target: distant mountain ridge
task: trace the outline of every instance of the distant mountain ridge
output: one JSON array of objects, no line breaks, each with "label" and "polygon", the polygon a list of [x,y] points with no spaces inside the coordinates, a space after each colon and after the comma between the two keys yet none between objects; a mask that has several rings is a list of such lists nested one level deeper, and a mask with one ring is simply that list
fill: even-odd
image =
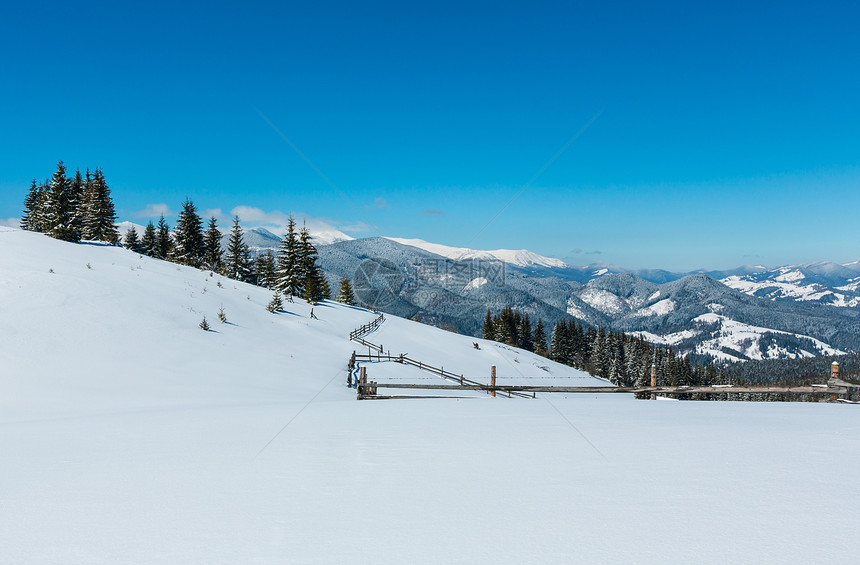
[{"label": "distant mountain ridge", "polygon": [[[680,352],[723,361],[816,356],[860,350],[860,262],[843,264],[824,262],[769,268],[760,265],[739,267],[733,270],[680,273],[656,269],[630,270],[603,262],[578,267],[524,250],[484,251],[443,246],[419,240],[373,237],[324,243],[324,237],[317,240],[320,262],[333,289],[343,277],[353,280],[367,260],[376,269],[379,260],[387,262],[386,273],[374,273],[364,281],[377,289],[356,289],[359,298],[383,311],[406,317],[419,316],[423,321],[453,328],[463,333],[479,336],[486,309],[496,312],[509,305],[552,328],[556,321],[572,316],[588,324],[606,326],[641,335],[652,342],[670,345]],[[278,248],[282,238],[264,228],[244,229],[245,240],[254,255]],[[389,297],[384,303],[372,304],[382,295]]]}]

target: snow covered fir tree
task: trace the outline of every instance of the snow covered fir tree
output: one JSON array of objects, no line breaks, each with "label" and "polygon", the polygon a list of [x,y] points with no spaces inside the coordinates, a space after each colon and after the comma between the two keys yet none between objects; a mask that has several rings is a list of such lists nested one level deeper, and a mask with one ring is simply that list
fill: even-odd
[{"label": "snow covered fir tree", "polygon": [[65,164],[61,160],[50,180],[40,184],[33,180],[25,200],[20,227],[25,230],[42,232],[54,238],[72,242],[84,240],[105,242],[111,244],[118,243],[119,234],[115,226],[116,215],[109,188],[101,169],[96,169],[92,175],[88,169],[84,178],[78,169],[72,179],[67,177]]}]

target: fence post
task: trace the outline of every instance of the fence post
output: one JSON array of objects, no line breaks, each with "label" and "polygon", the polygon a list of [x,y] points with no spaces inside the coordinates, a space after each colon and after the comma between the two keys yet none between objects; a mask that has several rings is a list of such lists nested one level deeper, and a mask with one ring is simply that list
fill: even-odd
[{"label": "fence post", "polygon": [[494,397],[496,396],[496,392],[495,388],[496,384],[496,366],[491,366],[491,396]]}]

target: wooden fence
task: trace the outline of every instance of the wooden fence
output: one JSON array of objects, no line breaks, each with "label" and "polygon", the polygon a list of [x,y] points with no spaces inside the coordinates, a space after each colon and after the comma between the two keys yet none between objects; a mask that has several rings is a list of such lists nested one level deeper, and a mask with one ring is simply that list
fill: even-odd
[{"label": "wooden fence", "polygon": [[[393,355],[384,353],[383,347],[366,340],[361,337],[375,330],[384,320],[384,315],[380,312],[376,319],[350,332],[350,340],[369,348],[368,354],[360,354],[354,351],[349,361],[347,386],[353,386],[352,374],[358,362],[363,361],[369,362],[390,361],[413,366],[450,381],[457,382],[461,387],[469,386],[476,390],[485,390],[488,394],[492,393],[490,386],[464,377],[464,375],[447,371],[442,367],[438,367],[410,358],[405,354]],[[365,386],[356,378],[355,385],[358,390],[359,399],[365,395],[366,390],[359,390]],[[509,396],[532,397],[533,395],[525,394],[514,391],[504,391]],[[376,383],[372,383],[373,390],[375,394]],[[368,390],[371,385],[367,384]]]}]

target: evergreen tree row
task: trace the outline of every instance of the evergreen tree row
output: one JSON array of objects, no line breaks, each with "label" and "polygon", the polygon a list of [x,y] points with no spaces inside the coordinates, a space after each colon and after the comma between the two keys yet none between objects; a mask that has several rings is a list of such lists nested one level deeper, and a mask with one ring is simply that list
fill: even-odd
[{"label": "evergreen tree row", "polygon": [[548,348],[546,332],[541,319],[532,327],[528,314],[521,314],[508,307],[495,316],[488,310],[483,327],[483,337],[534,352],[562,363],[606,379],[619,386],[650,386],[650,373],[652,364],[657,368],[658,386],[685,386],[719,384],[720,378],[713,364],[701,365],[690,361],[689,357],[677,355],[671,348],[651,345],[641,337],[636,337],[602,327],[586,326],[573,319],[558,321],[553,329]]},{"label": "evergreen tree row", "polygon": [[[270,252],[263,253],[254,261],[244,237],[238,216],[234,218],[226,250],[221,248],[221,235],[216,218],[210,218],[204,232],[203,221],[191,199],[186,199],[172,231],[162,215],[155,225],[151,220],[140,235],[133,226],[126,233],[122,243],[126,248],[148,256],[219,273],[233,279],[266,287],[289,296],[301,297],[311,303],[330,298],[331,290],[318,261],[318,254],[306,226],[297,231],[294,217],[289,218],[288,231],[276,255]],[[119,243],[119,233],[116,227],[116,215],[109,188],[101,170],[87,171],[83,177],[78,170],[73,178],[67,178],[65,165],[61,160],[52,178],[39,185],[34,178],[25,200],[21,229],[46,233],[55,238],[73,242],[84,240],[102,241],[114,244]],[[343,278],[337,300],[353,306],[356,302],[349,280]]]},{"label": "evergreen tree row", "polygon": [[101,169],[96,169],[92,173],[87,169],[84,177],[78,169],[72,179],[67,177],[65,164],[60,160],[52,178],[38,185],[34,178],[26,197],[20,227],[25,230],[41,232],[61,240],[75,242],[83,240],[101,241],[113,244],[118,242],[119,234],[115,227],[116,215],[109,188]]}]

